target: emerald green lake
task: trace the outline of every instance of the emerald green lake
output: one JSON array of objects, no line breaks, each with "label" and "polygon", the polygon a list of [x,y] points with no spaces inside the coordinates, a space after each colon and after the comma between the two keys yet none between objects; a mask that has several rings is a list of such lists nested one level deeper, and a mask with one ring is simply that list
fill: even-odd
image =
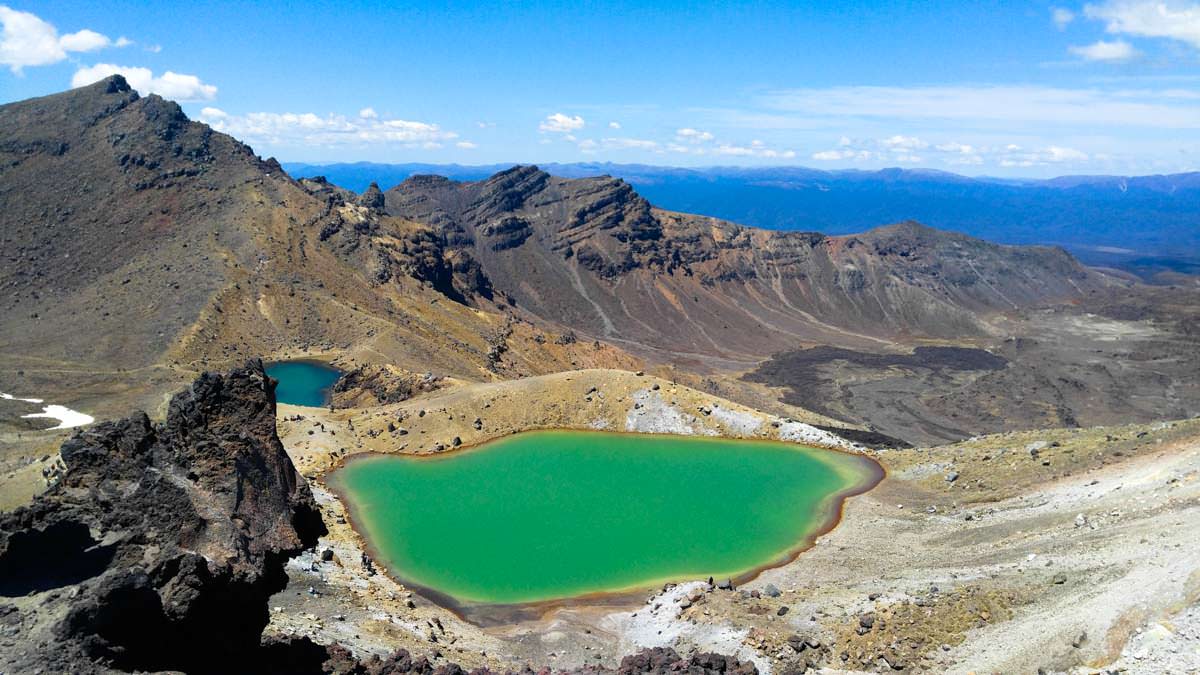
[{"label": "emerald green lake", "polygon": [[341,376],[340,371],[328,365],[313,361],[283,361],[267,365],[265,369],[267,375],[277,380],[276,399],[279,403],[312,407],[321,407],[329,404],[331,388]]},{"label": "emerald green lake", "polygon": [[518,604],[640,588],[672,580],[737,577],[786,560],[837,521],[843,497],[870,489],[882,475],[878,465],[865,457],[778,442],[575,431],[539,431],[514,435],[471,449],[430,457],[371,455],[352,460],[330,476],[330,483],[347,501],[356,525],[382,563],[399,579],[440,593],[461,604]]}]

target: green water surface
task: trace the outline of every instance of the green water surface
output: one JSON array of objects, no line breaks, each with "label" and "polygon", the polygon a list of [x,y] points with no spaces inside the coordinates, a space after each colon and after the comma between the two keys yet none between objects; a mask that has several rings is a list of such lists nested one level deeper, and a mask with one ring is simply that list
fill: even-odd
[{"label": "green water surface", "polygon": [[267,375],[277,380],[276,399],[279,403],[312,407],[322,407],[329,404],[331,388],[341,375],[341,371],[322,363],[311,361],[283,361],[267,365],[265,369]]},{"label": "green water surface", "polygon": [[357,524],[390,571],[404,580],[440,592],[463,604],[524,603],[642,587],[670,580],[735,576],[783,560],[835,517],[841,496],[874,485],[879,467],[866,458],[787,443],[577,431],[541,431],[513,435],[473,449],[431,457],[375,455],[349,462],[330,477],[333,485],[348,501]]}]

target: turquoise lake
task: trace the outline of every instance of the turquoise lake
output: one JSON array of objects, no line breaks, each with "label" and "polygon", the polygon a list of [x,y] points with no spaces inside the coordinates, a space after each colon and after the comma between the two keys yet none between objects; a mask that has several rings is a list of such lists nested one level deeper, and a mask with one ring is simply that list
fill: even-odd
[{"label": "turquoise lake", "polygon": [[267,374],[278,381],[276,389],[276,398],[279,403],[311,407],[321,407],[329,405],[332,387],[341,376],[341,371],[326,364],[314,361],[302,361],[298,360],[272,363],[265,368]]}]

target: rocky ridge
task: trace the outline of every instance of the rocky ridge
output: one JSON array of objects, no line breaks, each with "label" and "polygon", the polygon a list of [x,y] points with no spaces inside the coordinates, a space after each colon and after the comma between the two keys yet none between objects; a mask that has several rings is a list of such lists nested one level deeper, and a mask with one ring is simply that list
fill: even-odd
[{"label": "rocky ridge", "polygon": [[608,177],[569,179],[555,177],[533,166],[518,166],[482,181],[462,183],[435,176],[414,176],[384,194],[387,214],[434,226],[444,247],[470,263],[478,284],[544,319],[584,328],[593,334],[659,349],[724,355],[763,354],[805,339],[830,338],[872,340],[901,336],[958,337],[988,334],[979,316],[1081,297],[1110,283],[1082,266],[1059,248],[1002,246],[908,222],[875,229],[860,235],[831,237],[816,233],[758,230],[711,218],[656,210],[626,182]]}]

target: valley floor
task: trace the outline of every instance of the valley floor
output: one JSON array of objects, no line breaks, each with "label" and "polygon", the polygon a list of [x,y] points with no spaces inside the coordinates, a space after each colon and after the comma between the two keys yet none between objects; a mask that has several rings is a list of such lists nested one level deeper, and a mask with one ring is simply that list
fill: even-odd
[{"label": "valley floor", "polygon": [[525,612],[475,612],[466,621],[389,578],[377,565],[364,563],[362,542],[346,521],[345,510],[321,479],[345,455],[360,452],[429,452],[450,450],[456,435],[465,446],[526,428],[558,427],[782,437],[814,443],[840,442],[799,421],[782,420],[658,378],[619,371],[590,370],[487,384],[458,385],[392,406],[334,411],[280,406],[280,435],[297,465],[313,484],[331,532],[316,550],[290,563],[291,586],[273,599],[271,632],[311,635],[320,642],[340,642],[360,651],[385,653],[401,646],[470,667],[614,665],[621,656],[643,646],[672,645],[679,651],[718,651],[753,660],[763,672],[803,671],[806,665],[835,671],[977,672],[1092,671],[1117,665],[1129,672],[1190,672],[1200,667],[1196,620],[1200,578],[1200,420],[1119,427],[998,434],[940,447],[872,452],[890,474],[875,490],[847,502],[843,522],[797,559],[734,590],[713,589],[701,581],[600,601]]}]

